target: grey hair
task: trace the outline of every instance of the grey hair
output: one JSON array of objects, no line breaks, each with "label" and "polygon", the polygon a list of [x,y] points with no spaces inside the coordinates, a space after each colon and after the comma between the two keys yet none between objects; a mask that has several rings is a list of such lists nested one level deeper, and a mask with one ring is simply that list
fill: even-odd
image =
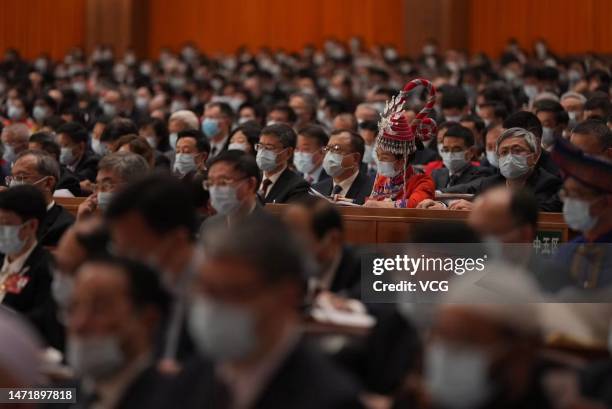
[{"label": "grey hair", "polygon": [[587,100],[587,98],[583,95],[577,92],[572,91],[568,91],[561,96],[560,100],[562,101],[565,99],[570,98],[574,98],[579,100],[581,104],[585,104]]},{"label": "grey hair", "polygon": [[199,122],[197,117],[193,111],[187,110],[180,110],[173,113],[169,118],[169,122],[175,120],[181,122],[185,127],[185,129],[193,129],[197,130],[199,127]]},{"label": "grey hair", "polygon": [[16,123],[18,124],[13,124],[5,127],[2,132],[4,134],[10,133],[15,135],[23,142],[27,142],[30,135],[30,131],[26,125],[21,123]]},{"label": "grey hair", "polygon": [[109,170],[117,173],[123,182],[127,183],[140,178],[148,174],[150,170],[148,163],[143,157],[137,154],[129,152],[115,152],[105,156],[98,162],[98,171],[103,170]]},{"label": "grey hair", "polygon": [[292,97],[298,97],[302,98],[312,114],[316,115],[318,105],[318,101],[316,96],[315,95],[304,92],[297,92],[290,95],[290,99]]},{"label": "grey hair", "polygon": [[17,155],[15,162],[26,156],[33,156],[36,160],[36,171],[41,175],[47,177],[51,177],[55,178],[55,182],[56,186],[60,177],[60,167],[58,161],[50,154],[44,151],[40,150],[25,150]]},{"label": "grey hair", "polygon": [[498,152],[501,144],[504,140],[509,138],[516,137],[520,137],[524,139],[532,152],[536,154],[539,150],[539,145],[537,139],[533,133],[523,128],[517,127],[506,129],[498,138],[496,144],[496,152]]}]

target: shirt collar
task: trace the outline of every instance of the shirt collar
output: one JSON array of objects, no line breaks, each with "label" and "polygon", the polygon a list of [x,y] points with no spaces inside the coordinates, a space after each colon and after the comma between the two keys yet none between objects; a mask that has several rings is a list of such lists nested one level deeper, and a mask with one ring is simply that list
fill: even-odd
[{"label": "shirt collar", "polygon": [[341,195],[345,195],[349,192],[348,191],[357,177],[359,173],[359,170],[357,169],[354,174],[347,178],[341,182],[337,183],[334,182],[334,187],[337,185],[341,186],[342,190],[339,194]]},{"label": "shirt collar", "polygon": [[320,166],[311,172],[306,175],[312,178],[313,182],[317,182],[323,169],[322,165],[320,165]]},{"label": "shirt collar", "polygon": [[51,210],[55,205],[55,201],[53,199],[47,206],[46,211],[47,209],[47,212]]},{"label": "shirt collar", "polygon": [[30,248],[23,254],[15,259],[10,263],[8,255],[5,255],[3,265],[0,271],[4,273],[18,273],[22,270],[24,265],[33,251],[36,247],[38,243],[37,241],[34,241]]},{"label": "shirt collar", "polygon": [[282,173],[286,170],[287,166],[286,164],[282,169],[274,174],[267,177],[265,177],[265,174],[263,179],[269,179],[272,183],[272,185],[270,187],[276,183],[276,182],[280,177]]}]

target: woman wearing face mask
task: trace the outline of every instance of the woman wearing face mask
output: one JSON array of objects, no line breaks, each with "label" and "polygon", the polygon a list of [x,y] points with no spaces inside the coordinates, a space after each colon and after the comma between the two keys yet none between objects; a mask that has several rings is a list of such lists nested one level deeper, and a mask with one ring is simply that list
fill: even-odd
[{"label": "woman wearing face mask", "polygon": [[[377,165],[377,175],[370,198],[365,203],[365,207],[382,207],[415,208],[417,204],[426,199],[434,199],[435,185],[430,176],[423,174],[417,174],[411,164],[417,150],[423,149],[423,141],[435,136],[436,126],[434,121],[426,116],[432,111],[435,101],[435,89],[429,81],[422,79],[416,79],[407,84],[402,92],[387,102],[387,106],[379,125],[379,132],[375,144],[375,158]],[[409,124],[404,114],[404,105],[408,92],[419,86],[426,86],[429,93],[427,103],[413,121]]]},{"label": "woman wearing face mask", "polygon": [[256,153],[254,146],[259,142],[259,136],[262,129],[256,121],[248,121],[234,129],[230,135],[230,142],[228,146],[228,150],[238,150],[243,151],[255,157]]}]

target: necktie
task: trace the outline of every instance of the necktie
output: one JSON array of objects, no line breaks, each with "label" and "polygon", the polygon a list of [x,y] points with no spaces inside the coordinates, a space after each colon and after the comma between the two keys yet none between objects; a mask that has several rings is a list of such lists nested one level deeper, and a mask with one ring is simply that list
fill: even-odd
[{"label": "necktie", "polygon": [[312,184],[314,180],[313,177],[312,177],[309,175],[307,175],[305,179],[309,184]]},{"label": "necktie", "polygon": [[342,191],[342,187],[339,185],[335,185],[337,186],[334,186],[332,193],[332,195],[338,194]]},{"label": "necktie", "polygon": [[217,147],[215,146],[213,146],[211,152],[211,156],[215,156],[217,152]]},{"label": "necktie", "polygon": [[268,192],[268,189],[272,183],[273,182],[269,179],[264,179],[263,183],[262,181],[261,195],[265,198]]}]

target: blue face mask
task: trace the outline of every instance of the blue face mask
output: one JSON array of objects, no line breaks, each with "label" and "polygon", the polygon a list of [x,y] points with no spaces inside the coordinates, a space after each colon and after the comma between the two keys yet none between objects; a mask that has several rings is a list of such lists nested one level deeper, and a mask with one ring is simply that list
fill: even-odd
[{"label": "blue face mask", "polygon": [[590,215],[590,210],[591,206],[589,202],[575,198],[568,197],[563,200],[563,213],[565,221],[571,229],[583,232],[591,230],[597,224],[597,219]]},{"label": "blue face mask", "polygon": [[441,156],[445,167],[452,173],[456,173],[457,172],[466,166],[467,162],[465,158],[465,150],[460,152],[442,152]]},{"label": "blue face mask", "polygon": [[271,171],[275,169],[277,165],[277,153],[273,151],[265,149],[262,149],[257,152],[256,161],[258,166],[262,171],[267,172]]},{"label": "blue face mask", "polygon": [[381,174],[381,175],[386,177],[391,178],[395,177],[399,172],[400,171],[395,169],[395,163],[393,162],[383,161],[379,160],[377,155],[375,153],[375,158],[377,166],[377,173]]},{"label": "blue face mask", "polygon": [[496,168],[500,167],[499,166],[498,159],[497,155],[495,151],[491,151],[487,150],[486,153],[486,157],[490,165]]},{"label": "blue face mask", "polygon": [[174,167],[174,171],[182,175],[186,175],[188,173],[197,169],[197,166],[195,162],[195,158],[193,154],[182,153],[178,153],[175,157]]},{"label": "blue face mask", "polygon": [[19,253],[23,248],[25,244],[25,241],[19,238],[19,232],[23,225],[0,225],[0,253],[11,255]]},{"label": "blue face mask", "polygon": [[235,186],[211,186],[209,189],[211,204],[214,209],[221,215],[228,215],[233,213],[240,208],[241,203],[237,196],[237,190]]},{"label": "blue face mask", "polygon": [[236,150],[247,151],[248,147],[246,143],[238,143],[237,142],[229,144],[228,149],[229,150]]},{"label": "blue face mask", "polygon": [[62,147],[60,153],[60,163],[63,165],[69,165],[74,164],[75,160],[72,148],[68,147]]},{"label": "blue face mask", "polygon": [[210,139],[215,137],[220,133],[219,120],[207,118],[205,118],[201,126],[202,131],[206,136],[206,137]]},{"label": "blue face mask", "polygon": [[304,152],[298,152],[300,151],[294,153],[294,157],[293,161],[296,168],[300,173],[305,174],[309,174],[314,170],[313,155],[312,153]]},{"label": "blue face mask", "polygon": [[243,307],[235,306],[199,296],[194,301],[189,311],[188,322],[188,327],[197,349],[203,355],[211,358],[218,363],[243,359],[249,356],[257,345],[257,337],[255,329],[256,321],[251,311]]},{"label": "blue face mask", "polygon": [[342,154],[336,153],[328,152],[325,157],[323,161],[323,167],[326,172],[332,177],[336,177],[343,173],[347,169],[343,167],[342,164],[344,157]]},{"label": "blue face mask", "polygon": [[113,194],[113,192],[98,192],[97,195],[97,206],[100,210],[105,211],[109,204],[112,198]]}]

